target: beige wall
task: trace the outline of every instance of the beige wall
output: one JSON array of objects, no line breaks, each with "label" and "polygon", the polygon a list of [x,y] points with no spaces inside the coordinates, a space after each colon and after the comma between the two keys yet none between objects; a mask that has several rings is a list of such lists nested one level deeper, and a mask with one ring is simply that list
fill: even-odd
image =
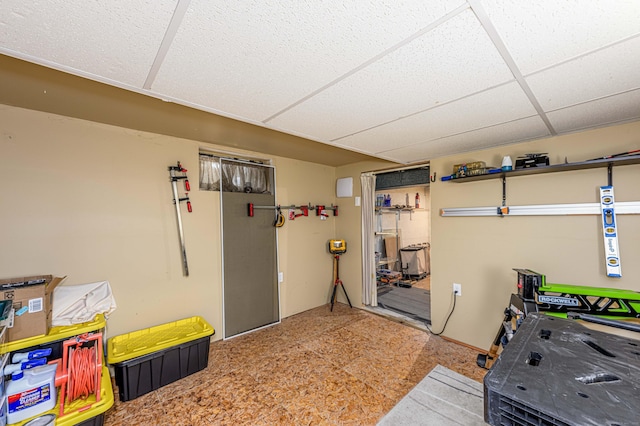
[{"label": "beige wall", "polygon": [[[197,186],[198,152],[202,143],[0,105],[0,186],[2,193],[0,268],[2,277],[42,274],[68,275],[66,285],[109,279],[119,306],[108,322],[108,334],[114,335],[194,315],[202,315],[222,334],[220,255],[219,193],[193,190],[190,194],[195,212],[183,215],[190,271],[190,277],[182,277],[177,230],[167,167],[179,160],[188,168],[193,188]],[[551,282],[640,290],[640,266],[635,260],[640,254],[640,216],[636,215],[618,216],[623,279],[610,279],[603,274],[601,225],[597,216],[566,217],[444,218],[437,214],[441,207],[498,206],[501,202],[501,184],[499,179],[461,184],[437,181],[431,185],[432,316],[435,330],[439,329],[451,303],[451,282],[463,283],[463,293],[444,335],[478,347],[488,348],[515,282],[514,267],[530,268],[545,273]],[[327,303],[332,287],[332,259],[326,248],[327,239],[347,239],[349,251],[341,258],[341,277],[355,307],[361,306],[361,207],[355,206],[355,196],[361,196],[360,173],[389,166],[386,162],[364,162],[336,168],[279,157],[271,157],[276,167],[277,199],[279,204],[339,204],[339,217],[321,221],[315,216],[288,221],[279,231],[282,313],[284,317]],[[528,152],[549,152],[552,164],[586,159],[637,148],[640,137],[640,122],[433,160],[430,169],[440,177],[449,173],[453,164],[476,159],[498,166],[504,154],[514,157]],[[606,184],[606,168],[532,176],[513,177],[507,181],[508,205],[597,202],[597,187]],[[617,201],[640,201],[640,165],[614,168],[614,182]],[[354,178],[354,197],[335,199],[335,179],[350,176]]]},{"label": "beige wall", "polygon": [[[623,279],[607,278],[604,270],[602,233],[598,216],[548,217],[469,217],[440,217],[439,210],[446,207],[500,206],[502,199],[501,179],[464,183],[441,182],[439,178],[450,173],[454,164],[477,160],[486,161],[487,165],[500,166],[503,155],[510,155],[514,158],[525,153],[548,152],[552,164],[580,161],[639,148],[640,140],[640,122],[596,130],[431,160],[431,174],[437,173],[438,181],[430,185],[431,213],[431,277],[433,330],[440,331],[451,306],[452,282],[462,283],[462,296],[457,299],[455,311],[448,324],[444,335],[473,346],[488,349],[495,335],[510,295],[515,289],[516,274],[511,268],[530,268],[546,274],[549,282],[636,290],[640,291],[640,265],[636,260],[640,255],[640,215],[622,215],[618,216]],[[570,203],[593,203],[598,201],[598,187],[607,184],[607,170],[598,169],[530,176],[513,177],[507,180],[507,205]],[[640,201],[640,165],[614,167],[613,179],[616,201]],[[337,225],[337,231],[351,239],[350,253],[361,251],[360,207],[349,207]],[[343,278],[351,298],[361,303],[361,259],[346,255],[344,263],[350,265]],[[360,173],[386,167],[375,163],[359,163],[337,168],[337,177],[354,176],[354,182],[359,182]],[[360,195],[360,186],[356,184],[355,195]]]},{"label": "beige wall", "polygon": [[[222,337],[220,215],[219,192],[198,191],[198,153],[202,143],[6,106],[0,104],[0,187],[2,194],[0,268],[2,278],[41,274],[67,275],[66,285],[106,280],[110,282],[119,308],[108,318],[108,332],[110,336],[200,314],[217,329],[216,338]],[[326,250],[327,240],[334,237],[335,217],[322,222],[313,216],[287,223],[280,230],[280,269],[284,275],[282,286],[282,315],[286,316],[327,303],[332,281],[331,259]],[[335,168],[278,157],[271,157],[276,167],[277,199],[279,204],[335,204]],[[179,160],[189,171],[193,213],[182,212],[190,277],[182,276],[177,227],[167,167]]]},{"label": "beige wall", "polygon": [[[330,211],[327,220],[321,220],[315,211],[310,211],[308,217],[300,217],[286,223],[278,232],[280,270],[284,272],[284,280],[281,286],[281,300],[283,318],[315,307],[328,302],[333,283],[332,272],[332,257],[328,252],[327,245],[329,240],[335,238],[335,225],[342,217],[334,217]],[[280,205],[324,205],[328,207],[332,204],[336,204],[335,191],[335,168],[301,161],[279,158],[276,162],[277,200]]]},{"label": "beige wall", "polygon": [[[474,346],[488,349],[499,325],[510,294],[515,290],[516,274],[511,268],[528,268],[546,274],[548,282],[635,290],[640,291],[640,264],[636,261],[640,255],[640,215],[618,215],[619,239],[623,278],[608,278],[604,269],[602,231],[599,216],[475,217],[443,217],[438,214],[440,208],[491,206],[501,206],[502,192],[501,179],[464,183],[440,182],[439,177],[451,173],[452,166],[457,163],[480,160],[494,166],[500,166],[503,155],[511,155],[513,159],[526,153],[549,152],[551,164],[581,161],[639,148],[640,140],[640,122],[628,124],[433,160],[430,169],[438,174],[438,182],[431,184],[432,216],[432,317],[435,330],[440,330],[451,303],[452,282],[462,283],[462,296],[457,299],[456,307],[447,327],[445,335]],[[607,184],[607,168],[507,178],[507,205],[570,203],[593,203],[599,201],[598,188]],[[614,167],[613,181],[616,201],[640,201],[640,165]]]}]

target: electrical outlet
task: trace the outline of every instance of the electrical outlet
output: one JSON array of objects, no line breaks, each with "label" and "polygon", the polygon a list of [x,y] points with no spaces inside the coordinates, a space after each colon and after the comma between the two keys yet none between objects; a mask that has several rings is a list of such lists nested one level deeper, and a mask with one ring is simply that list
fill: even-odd
[{"label": "electrical outlet", "polygon": [[461,284],[457,283],[453,283],[453,293],[457,295],[457,296],[461,296]]}]

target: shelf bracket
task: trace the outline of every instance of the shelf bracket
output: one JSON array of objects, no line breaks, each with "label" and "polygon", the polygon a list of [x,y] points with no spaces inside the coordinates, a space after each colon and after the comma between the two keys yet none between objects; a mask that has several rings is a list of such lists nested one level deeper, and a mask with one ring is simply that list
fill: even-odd
[{"label": "shelf bracket", "polygon": [[611,163],[609,163],[607,167],[608,181],[608,186],[613,186],[612,182],[613,172],[613,164]]}]

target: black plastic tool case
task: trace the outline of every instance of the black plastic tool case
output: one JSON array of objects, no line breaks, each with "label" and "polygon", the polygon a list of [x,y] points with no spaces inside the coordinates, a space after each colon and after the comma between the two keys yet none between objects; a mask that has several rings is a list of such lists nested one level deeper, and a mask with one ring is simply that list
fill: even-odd
[{"label": "black plastic tool case", "polygon": [[590,329],[573,320],[559,318],[533,313],[528,315],[484,379],[485,409],[485,421],[492,425],[586,425],[609,426],[640,425],[640,341]]}]

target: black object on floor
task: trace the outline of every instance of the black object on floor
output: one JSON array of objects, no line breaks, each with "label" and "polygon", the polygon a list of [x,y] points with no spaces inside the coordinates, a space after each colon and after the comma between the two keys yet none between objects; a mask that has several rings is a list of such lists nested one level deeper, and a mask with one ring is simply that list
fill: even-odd
[{"label": "black object on floor", "polygon": [[637,408],[640,404],[640,366],[638,362],[638,340],[586,328],[576,321],[532,313],[527,316],[484,379],[485,409],[485,421],[492,425],[549,425],[560,426],[593,424],[604,425],[625,425],[638,424]]},{"label": "black object on floor", "polygon": [[124,402],[131,400],[204,369],[208,366],[210,337],[206,336],[201,338],[174,346],[152,353],[114,364],[116,383],[118,385],[120,401]]},{"label": "black object on floor", "polygon": [[382,295],[379,288],[378,293],[378,304],[380,307],[394,311],[431,325],[430,314],[430,290],[411,287],[413,288],[389,287],[392,289]]}]

